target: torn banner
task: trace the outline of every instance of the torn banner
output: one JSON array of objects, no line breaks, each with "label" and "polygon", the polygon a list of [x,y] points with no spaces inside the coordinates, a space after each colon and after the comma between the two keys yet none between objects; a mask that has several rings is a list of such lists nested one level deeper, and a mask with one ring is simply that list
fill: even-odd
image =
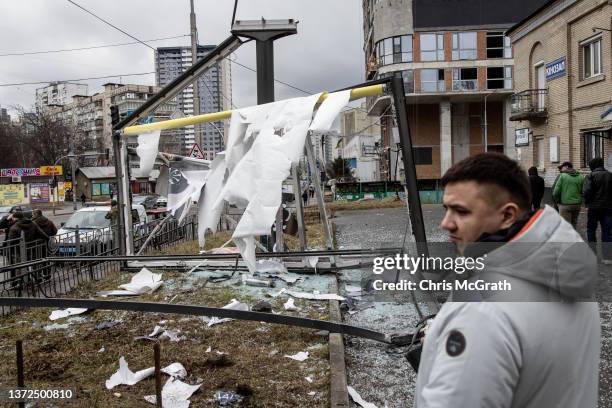
[{"label": "torn banner", "polygon": [[318,109],[313,119],[312,115],[321,94],[303,98],[297,98],[233,111],[228,140],[224,157],[214,162],[210,178],[215,178],[215,183],[207,183],[203,190],[204,202],[200,202],[199,219],[199,234],[200,246],[204,246],[204,234],[207,228],[214,231],[219,219],[220,209],[226,201],[246,208],[232,236],[251,273],[256,270],[255,257],[255,237],[259,235],[268,235],[273,224],[282,199],[282,183],[289,175],[292,163],[297,163],[302,155],[308,131],[328,131],[339,112],[349,102],[350,90],[328,95]]},{"label": "torn banner", "polygon": [[169,173],[168,177],[169,181],[167,210],[176,218],[181,222],[188,213],[192,203],[198,201],[200,197],[200,193],[205,183],[210,171],[210,161],[187,159],[184,158],[178,161],[174,161],[170,163]]}]

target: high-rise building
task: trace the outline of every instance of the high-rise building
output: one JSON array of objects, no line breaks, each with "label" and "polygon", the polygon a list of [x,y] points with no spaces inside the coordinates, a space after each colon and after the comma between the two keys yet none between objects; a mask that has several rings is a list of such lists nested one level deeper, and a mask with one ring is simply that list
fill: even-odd
[{"label": "high-rise building", "polygon": [[[198,80],[200,107],[200,114],[222,111],[231,109],[231,73],[230,62],[226,58],[200,76]],[[158,86],[165,86],[191,67],[192,63],[191,47],[159,47],[155,53],[155,60],[156,80]],[[198,136],[193,126],[182,129],[183,149],[188,152],[195,143],[199,143],[201,149],[206,152],[217,152],[225,149],[225,137],[227,124],[219,121],[198,125]],[[186,116],[194,115],[194,103],[193,86],[189,85],[177,97],[178,109]],[[211,45],[198,46],[198,59],[202,58],[216,47]]]},{"label": "high-rise building", "polygon": [[72,97],[76,95],[87,95],[88,87],[86,84],[82,84],[69,82],[51,82],[49,85],[36,89],[36,100],[35,105],[38,110],[44,110],[50,106],[65,105],[72,102]]},{"label": "high-rise building", "polygon": [[[504,32],[546,2],[546,0],[490,0],[486,1],[410,0],[363,0],[365,65],[367,80],[399,75],[403,79],[414,150],[414,155],[420,187],[424,189],[436,188],[437,182],[451,165],[471,155],[486,151],[502,152],[511,157],[517,157],[514,142],[514,122],[510,121],[513,88],[514,57],[509,39]],[[381,157],[381,163],[393,162],[392,152],[397,150],[397,126],[394,122],[389,94],[367,100],[369,113],[381,119],[383,149],[390,157]],[[381,176],[394,179],[393,172],[381,165]]]},{"label": "high-rise building", "polygon": [[10,123],[11,118],[10,117],[6,108],[0,108],[0,123]]}]

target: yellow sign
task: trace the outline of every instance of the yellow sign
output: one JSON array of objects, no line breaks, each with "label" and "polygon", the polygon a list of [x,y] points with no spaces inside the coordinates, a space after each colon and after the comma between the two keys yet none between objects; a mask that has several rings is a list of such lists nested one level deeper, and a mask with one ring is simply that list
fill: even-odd
[{"label": "yellow sign", "polygon": [[59,166],[41,166],[40,169],[40,175],[43,176],[63,175],[63,170],[62,166],[57,165]]},{"label": "yellow sign", "polygon": [[64,190],[67,190],[72,189],[72,182],[70,181],[66,181],[62,184],[64,185]]},{"label": "yellow sign", "polygon": [[13,205],[22,203],[25,201],[24,186],[20,184],[15,184],[11,185],[0,185],[0,205],[6,206],[9,205]]}]

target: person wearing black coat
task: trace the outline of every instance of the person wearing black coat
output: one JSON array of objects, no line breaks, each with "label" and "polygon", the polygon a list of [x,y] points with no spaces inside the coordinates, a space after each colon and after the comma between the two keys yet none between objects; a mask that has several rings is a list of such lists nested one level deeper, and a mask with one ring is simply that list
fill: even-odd
[{"label": "person wearing black coat", "polygon": [[596,231],[599,223],[601,230],[602,253],[603,263],[608,265],[612,263],[612,174],[604,168],[604,163],[603,158],[599,157],[593,159],[588,163],[592,173],[584,179],[583,194],[584,202],[587,208],[587,239],[596,253]]},{"label": "person wearing black coat", "polygon": [[537,167],[532,167],[528,169],[529,179],[531,187],[532,199],[532,210],[536,210],[541,207],[541,203],[544,193],[545,186],[544,183],[544,179],[538,175]]}]

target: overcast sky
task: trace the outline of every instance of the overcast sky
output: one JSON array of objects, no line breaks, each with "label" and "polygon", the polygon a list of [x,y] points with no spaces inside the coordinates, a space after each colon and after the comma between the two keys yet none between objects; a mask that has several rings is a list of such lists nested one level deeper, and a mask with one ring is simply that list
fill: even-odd
[{"label": "overcast sky", "polygon": [[[236,19],[264,19],[293,18],[299,20],[298,34],[278,40],[275,44],[275,77],[303,89],[314,92],[336,89],[363,81],[362,21],[361,2],[356,0],[240,0]],[[0,39],[0,54],[93,46],[134,41],[127,36],[89,15],[66,0],[0,1]],[[0,84],[71,79],[154,71],[154,56],[152,50],[140,44],[126,46],[82,51],[24,56],[0,56]],[[79,4],[141,40],[189,34],[189,0],[73,0]],[[194,0],[200,44],[217,44],[229,36],[233,0]],[[232,64],[233,94],[234,104],[240,107],[256,104],[256,77],[254,73]],[[0,86],[0,107],[9,107],[13,105],[33,106],[35,89],[43,85],[24,85],[20,86]],[[235,58],[242,64],[255,68],[255,44],[251,43],[242,46],[235,54]],[[121,83],[155,84],[155,75],[121,77]],[[305,95],[276,82],[276,99]],[[89,95],[101,90],[101,84],[108,82],[119,82],[119,77],[101,80],[81,81],[89,84]],[[189,37],[155,42],[151,46],[189,45]]]}]

